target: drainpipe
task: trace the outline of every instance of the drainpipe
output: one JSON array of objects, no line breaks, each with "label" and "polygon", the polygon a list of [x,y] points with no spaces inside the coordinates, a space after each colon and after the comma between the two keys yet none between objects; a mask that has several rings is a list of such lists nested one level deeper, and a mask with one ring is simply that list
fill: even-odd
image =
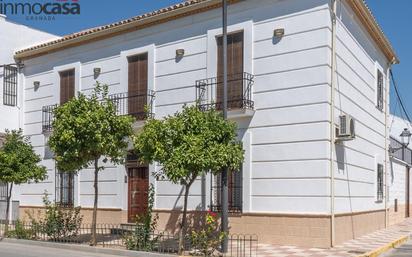
[{"label": "drainpipe", "polygon": [[392,68],[392,65],[396,63],[396,60],[392,60],[392,61],[388,63],[387,80],[385,91],[386,98],[385,111],[385,163],[384,165],[385,175],[384,179],[385,183],[385,195],[384,199],[385,203],[384,202],[385,214],[385,227],[386,229],[389,225],[389,221],[388,204],[388,192],[389,190],[387,182],[388,180],[388,164],[389,158],[388,160],[389,155],[388,134],[388,126],[389,100],[390,94],[389,96],[390,76],[390,72]]},{"label": "drainpipe", "polygon": [[331,195],[330,210],[331,219],[330,220],[330,245],[332,248],[335,244],[335,185],[334,162],[335,133],[335,105],[336,71],[336,41],[337,3],[338,0],[331,0],[331,6],[332,10],[331,14],[332,28],[332,45],[331,68],[331,92],[330,99],[331,97],[330,118],[330,177],[330,191]]}]

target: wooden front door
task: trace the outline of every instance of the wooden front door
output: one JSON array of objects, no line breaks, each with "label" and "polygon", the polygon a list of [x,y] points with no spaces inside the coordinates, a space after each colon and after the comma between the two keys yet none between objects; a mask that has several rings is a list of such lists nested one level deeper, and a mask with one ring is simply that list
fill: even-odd
[{"label": "wooden front door", "polygon": [[[243,32],[239,32],[227,35],[227,59],[228,89],[228,109],[233,109],[242,108],[243,102],[243,74],[244,70],[243,68],[244,64],[243,61],[244,53]],[[216,109],[223,109],[223,38],[218,36],[217,40],[218,52],[217,75],[217,85],[216,100],[217,104]]]},{"label": "wooden front door", "polygon": [[147,209],[148,205],[149,176],[149,171],[147,166],[140,167],[128,167],[128,174],[129,177],[128,182],[128,222],[135,222],[136,216],[144,214]]}]

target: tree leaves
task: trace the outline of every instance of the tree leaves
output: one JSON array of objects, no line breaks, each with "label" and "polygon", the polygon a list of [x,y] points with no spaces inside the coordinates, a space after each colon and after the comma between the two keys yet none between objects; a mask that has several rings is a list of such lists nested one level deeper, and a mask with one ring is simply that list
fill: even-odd
[{"label": "tree leaves", "polygon": [[240,142],[236,140],[236,124],[232,122],[224,120],[219,112],[212,110],[203,112],[195,106],[184,106],[183,111],[167,117],[163,120],[157,120],[151,119],[145,125],[142,132],[134,138],[134,146],[142,161],[151,163],[158,162],[162,167],[162,174],[174,183],[186,185],[190,182],[192,178],[204,173],[211,172],[215,174],[220,172],[225,166],[233,170],[238,170],[243,160],[244,151]]},{"label": "tree leaves", "polygon": [[[76,172],[91,165],[94,160],[104,156],[114,164],[118,164],[123,163],[125,157],[128,144],[127,138],[132,135],[132,128],[133,118],[129,116],[120,116],[116,115],[116,107],[112,101],[108,98],[108,86],[97,82],[93,93],[89,97],[79,92],[77,99],[75,97],[65,104],[56,108],[54,112],[55,119],[52,125],[53,131],[50,137],[49,144],[55,155],[57,167],[60,171],[67,172]],[[102,165],[99,169],[103,169]]]},{"label": "tree leaves", "polygon": [[45,166],[38,165],[41,160],[40,156],[35,153],[32,146],[29,141],[29,138],[22,135],[22,130],[13,130],[11,131],[6,131],[5,143],[0,150],[0,181],[8,183],[21,184],[31,182],[38,182],[46,179],[47,172]]}]

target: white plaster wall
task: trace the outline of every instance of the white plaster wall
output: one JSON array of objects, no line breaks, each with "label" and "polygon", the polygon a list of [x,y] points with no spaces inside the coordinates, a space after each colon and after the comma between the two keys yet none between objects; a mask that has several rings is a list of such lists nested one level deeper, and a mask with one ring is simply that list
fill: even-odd
[{"label": "white plaster wall", "polygon": [[[338,8],[337,39],[337,82],[335,102],[335,120],[337,124],[339,115],[348,114],[354,117],[356,121],[356,139],[342,143],[336,146],[335,166],[336,212],[340,213],[384,209],[384,202],[377,202],[376,184],[377,178],[377,163],[385,164],[385,150],[385,137],[389,138],[385,133],[385,113],[376,108],[376,84],[377,67],[384,73],[384,91],[389,85],[386,75],[388,71],[388,65],[387,61],[354,14],[343,1],[339,1]],[[385,109],[388,103],[385,95],[384,100]]]},{"label": "white plaster wall", "polygon": [[394,158],[391,158],[390,165],[390,170],[388,178],[389,196],[389,204],[392,208],[395,203],[395,199],[399,200],[398,201],[398,205],[402,205],[406,203],[406,193],[407,171],[407,167],[405,163]]},{"label": "white plaster wall", "polygon": [[[329,149],[331,62],[331,24],[328,0],[297,0],[283,1],[255,0],[242,2],[229,7],[229,31],[243,29],[245,33],[245,70],[255,74],[253,93],[256,112],[251,119],[239,120],[239,137],[243,141],[246,152],[243,168],[243,201],[244,212],[326,214],[330,212],[330,193]],[[109,85],[111,93],[127,92],[125,54],[149,51],[150,85],[156,91],[155,112],[158,119],[181,109],[183,104],[195,102],[195,81],[216,74],[216,54],[213,39],[221,25],[220,10],[206,12],[149,28],[35,58],[25,62],[25,83],[24,132],[31,137],[37,153],[44,154],[44,136],[41,131],[41,106],[58,103],[58,85],[55,67],[71,65],[79,70],[78,90],[90,93],[94,83],[93,68],[98,66],[103,71],[97,80]],[[349,15],[342,12],[338,28],[338,92],[335,106],[337,116],[341,110],[355,117],[357,121],[357,139],[336,147],[339,165],[335,165],[336,185],[336,207],[338,212],[358,211],[380,208],[382,204],[375,203],[376,162],[384,160],[384,115],[374,108],[374,89],[375,60],[386,70],[383,57],[376,53],[367,36],[363,35]],[[101,194],[99,200],[99,207],[127,209],[127,185],[124,180],[125,168],[112,166],[100,175]],[[180,209],[182,205],[182,188],[167,181],[154,181],[156,188],[156,209]],[[38,205],[45,187],[54,195],[54,163],[48,160],[43,162],[50,170],[50,178],[41,186],[24,185],[21,189],[21,205]],[[92,170],[81,171],[77,179],[77,203],[85,207],[92,206]],[[189,209],[205,209],[210,202],[210,177],[206,176],[206,195],[202,194],[200,178],[194,185],[189,197]],[[280,40],[273,39],[273,30],[277,28],[285,28],[285,36]],[[175,51],[179,48],[184,48],[186,53],[181,61],[175,60]],[[33,81],[40,81],[42,86],[36,91],[32,88]],[[151,171],[159,168],[152,164]]]},{"label": "white plaster wall", "polygon": [[[243,204],[245,212],[271,212],[324,213],[329,211],[328,139],[329,115],[328,95],[330,60],[330,25],[327,1],[320,0],[300,1],[275,1],[261,0],[258,5],[255,1],[246,1],[230,7],[229,31],[243,29],[245,33],[245,70],[256,75],[253,93],[256,112],[252,119],[239,121],[239,135],[244,143],[246,154],[244,166]],[[153,66],[151,87],[156,90],[155,112],[158,119],[181,109],[183,103],[193,103],[195,99],[195,81],[216,74],[216,53],[212,44],[221,27],[220,10],[214,10],[170,22],[165,24],[39,57],[25,62],[25,83],[24,130],[26,135],[30,135],[36,150],[39,154],[44,154],[44,136],[41,131],[41,106],[58,103],[58,85],[55,66],[74,66],[79,70],[78,90],[89,93],[94,83],[93,68],[100,67],[103,73],[97,78],[100,82],[109,84],[111,93],[127,92],[125,64],[126,53],[152,50]],[[127,209],[127,185],[124,181],[125,167],[110,167],[100,175],[99,207]],[[50,172],[49,180],[40,185],[28,185],[21,187],[21,205],[39,205],[45,188],[54,198],[54,163],[48,160],[44,162]],[[156,187],[156,209],[182,208],[181,188],[166,181],[155,181]],[[86,207],[92,206],[91,170],[81,171],[77,179],[78,191],[76,203]],[[206,176],[206,195],[202,195],[201,180],[197,181],[190,193],[189,209],[207,208],[210,202],[210,177]],[[274,28],[285,28],[286,34],[282,41],[273,40]],[[185,48],[185,57],[179,61],[175,60],[176,48]],[[34,92],[33,81],[40,81],[41,87]],[[151,166],[152,171],[157,167]]]},{"label": "white plaster wall", "polygon": [[[9,21],[5,16],[1,15],[0,18],[0,65],[15,63],[13,56],[15,50],[20,48],[30,46],[55,37],[57,37],[48,33]],[[3,68],[0,66],[0,132],[3,132],[7,129],[17,129],[21,127],[20,118],[21,118],[19,109],[22,105],[22,97],[19,97],[18,106],[16,107],[12,107],[3,105]],[[18,96],[21,96],[23,92],[21,82],[18,86]]]}]

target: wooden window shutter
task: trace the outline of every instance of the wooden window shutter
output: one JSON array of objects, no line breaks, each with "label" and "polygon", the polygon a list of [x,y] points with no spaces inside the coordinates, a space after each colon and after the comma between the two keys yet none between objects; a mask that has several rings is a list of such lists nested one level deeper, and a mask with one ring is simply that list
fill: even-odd
[{"label": "wooden window shutter", "polygon": [[[243,43],[244,33],[242,32],[237,33],[229,34],[227,39],[228,43],[227,57],[228,61],[228,109],[241,108],[243,103],[243,71],[244,61],[243,63],[244,55],[244,41]],[[222,101],[223,103],[223,40],[222,36],[217,38],[218,53],[217,76],[217,90],[216,101],[218,104],[217,109],[221,109],[223,106]]]},{"label": "wooden window shutter", "polygon": [[138,55],[129,57],[128,60],[128,113],[134,117],[139,120],[144,119],[146,115],[145,112],[145,106],[147,105],[148,83],[148,53]]},{"label": "wooden window shutter", "polygon": [[63,104],[67,102],[72,98],[74,97],[75,93],[75,69],[70,69],[72,70],[68,70],[60,72],[60,104]]}]

